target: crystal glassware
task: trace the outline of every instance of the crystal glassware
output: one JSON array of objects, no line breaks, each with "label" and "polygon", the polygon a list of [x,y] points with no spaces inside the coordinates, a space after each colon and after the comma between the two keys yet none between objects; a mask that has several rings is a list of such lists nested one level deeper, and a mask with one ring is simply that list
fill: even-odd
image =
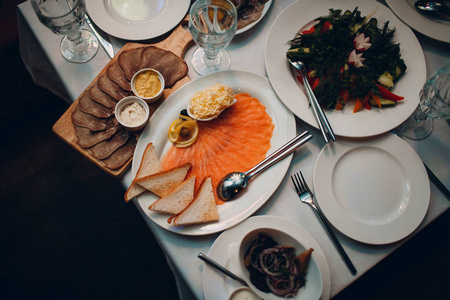
[{"label": "crystal glassware", "polygon": [[84,22],[85,8],[85,4],[84,0],[31,0],[32,6],[37,15],[40,22],[56,34],[65,35],[60,43],[61,53],[65,59],[71,62],[78,63],[83,63],[88,61],[94,57],[98,50],[98,39],[88,30],[80,30]]},{"label": "crystal glassware", "polygon": [[189,20],[189,28],[194,40],[200,46],[193,52],[192,65],[194,69],[198,74],[203,75],[216,71],[229,69],[231,62],[229,55],[224,48],[230,43],[235,34],[237,26],[237,14],[235,6],[229,1],[225,0],[198,0],[191,6]]},{"label": "crystal glassware", "polygon": [[433,129],[433,119],[450,119],[450,65],[444,67],[433,76],[427,80],[420,93],[420,102],[418,107],[410,118],[399,126],[397,129],[403,135],[411,139],[416,140],[423,139],[430,135]]}]

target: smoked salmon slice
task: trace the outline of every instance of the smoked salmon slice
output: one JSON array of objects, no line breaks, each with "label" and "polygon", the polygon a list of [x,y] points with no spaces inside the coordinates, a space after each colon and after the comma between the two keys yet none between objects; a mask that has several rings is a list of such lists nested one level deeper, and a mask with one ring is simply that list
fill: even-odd
[{"label": "smoked salmon slice", "polygon": [[217,204],[222,204],[216,193],[217,186],[222,177],[231,172],[238,171],[247,171],[262,160],[271,146],[270,142],[274,131],[274,125],[263,104],[257,99],[246,93],[235,94],[236,103],[221,114],[219,118],[205,122],[198,122],[199,130],[198,138],[191,146],[184,148],[178,148],[172,145],[162,158],[161,165],[166,170],[185,163],[191,163],[192,166],[187,176],[196,175],[195,191],[197,191],[204,178],[210,176],[212,180],[213,188]]}]

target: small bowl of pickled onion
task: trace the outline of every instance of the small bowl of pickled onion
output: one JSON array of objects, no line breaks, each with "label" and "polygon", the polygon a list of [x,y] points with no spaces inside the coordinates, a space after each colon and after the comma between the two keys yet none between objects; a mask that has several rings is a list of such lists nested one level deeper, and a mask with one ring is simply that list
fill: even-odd
[{"label": "small bowl of pickled onion", "polygon": [[[239,261],[242,272],[246,281],[251,289],[260,297],[266,300],[294,299],[298,300],[317,299],[321,297],[323,286],[322,276],[318,265],[314,258],[314,250],[286,233],[272,228],[259,228],[250,232],[241,240],[239,248]],[[250,280],[250,271],[252,275]]]}]

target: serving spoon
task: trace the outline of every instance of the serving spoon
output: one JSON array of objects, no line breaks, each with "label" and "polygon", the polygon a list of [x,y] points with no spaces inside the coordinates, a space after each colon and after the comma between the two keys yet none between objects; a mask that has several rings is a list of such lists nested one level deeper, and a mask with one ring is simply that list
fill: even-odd
[{"label": "serving spoon", "polygon": [[310,104],[312,108],[317,122],[325,142],[328,143],[330,140],[329,135],[332,141],[336,141],[335,135],[327,118],[319,104],[317,99],[310,85],[306,76],[308,71],[307,67],[303,62],[299,61],[294,61],[288,58],[289,63],[299,71],[302,76],[303,82],[307,95]]},{"label": "serving spoon", "polygon": [[303,133],[297,136],[278,149],[251,169],[246,172],[233,172],[226,175],[222,178],[217,187],[217,193],[220,199],[227,201],[234,199],[248,184],[249,180],[254,176],[276,163],[291,153],[296,149],[308,141],[313,136],[307,132],[309,131],[304,131]]},{"label": "serving spoon", "polygon": [[433,17],[442,20],[450,21],[450,9],[446,4],[439,1],[432,1],[418,0],[420,1],[416,1],[414,5],[417,10],[431,17]]}]

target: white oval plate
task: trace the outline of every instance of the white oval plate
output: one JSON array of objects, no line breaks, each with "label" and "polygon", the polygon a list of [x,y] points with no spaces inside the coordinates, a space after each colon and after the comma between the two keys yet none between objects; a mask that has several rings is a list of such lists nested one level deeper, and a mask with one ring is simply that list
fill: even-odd
[{"label": "white oval plate", "polygon": [[89,15],[95,24],[101,29],[107,33],[118,38],[129,40],[144,40],[154,38],[164,34],[168,32],[172,29],[185,17],[190,5],[190,1],[182,0],[132,0],[133,5],[127,7],[134,7],[138,11],[129,11],[130,16],[125,15],[126,9],[121,13],[117,12],[114,8],[121,4],[125,5],[127,0],[86,0],[86,7]]},{"label": "white oval plate", "polygon": [[262,20],[264,16],[265,16],[271,5],[273,1],[274,0],[270,0],[266,2],[260,18],[254,22],[236,31],[236,35],[245,32],[253,27]]},{"label": "white oval plate", "polygon": [[[276,216],[255,216],[246,220],[240,224],[222,233],[214,242],[209,251],[208,256],[217,262],[228,268],[234,273],[242,278],[245,278],[239,266],[239,262],[237,256],[239,246],[238,244],[245,235],[251,231],[260,228],[269,228],[281,231],[297,239],[299,243],[314,249],[312,255],[318,266],[322,276],[323,286],[321,300],[330,299],[331,281],[329,268],[324,254],[318,243],[304,228],[293,222]],[[235,289],[239,287],[239,283],[207,265],[204,265],[202,281],[205,300],[214,299],[227,299]],[[234,252],[236,255],[229,255]]]},{"label": "white oval plate", "polygon": [[414,3],[418,0],[386,0],[387,4],[392,10],[402,21],[415,30],[429,37],[443,42],[450,43],[450,22],[445,22],[431,19],[426,17],[420,13],[414,8]]},{"label": "white oval plate", "polygon": [[365,110],[365,109],[353,114],[353,105],[348,105],[340,111],[332,110],[326,111],[327,117],[336,135],[348,137],[365,137],[377,135],[389,131],[402,123],[413,113],[419,102],[419,92],[426,80],[426,68],[425,61],[421,46],[411,29],[398,20],[387,7],[377,2],[368,0],[355,1],[351,0],[308,0],[295,2],[282,12],[271,27],[266,43],[265,61],[267,73],[274,90],[289,109],[301,119],[312,126],[318,128],[316,121],[303,88],[297,81],[292,72],[286,57],[286,53],[289,47],[288,41],[292,40],[300,29],[318,17],[328,15],[330,8],[353,10],[356,4],[363,15],[367,15],[378,7],[378,11],[374,15],[382,25],[385,21],[390,20],[390,27],[396,27],[395,43],[400,43],[401,53],[407,67],[406,72],[393,89],[394,92],[405,97],[403,101],[392,108]]},{"label": "white oval plate", "polygon": [[403,139],[389,133],[376,138],[359,140],[342,139],[334,143],[328,144],[321,151],[316,162],[314,173],[314,190],[319,205],[330,222],[342,233],[358,241],[369,244],[386,244],[395,242],[409,235],[420,225],[427,211],[430,199],[430,185],[426,170],[421,160],[415,151]]},{"label": "white oval plate", "polygon": [[[209,74],[201,77],[183,86],[162,103],[150,119],[137,144],[132,165],[133,179],[138,169],[143,153],[148,143],[153,142],[157,155],[161,158],[171,145],[167,133],[171,123],[178,118],[181,110],[186,108],[190,97],[194,93],[216,83],[221,83],[233,88],[234,93],[249,93],[252,97],[256,97],[265,107],[275,126],[268,154],[276,150],[296,135],[295,117],[281,102],[273,91],[267,78],[247,71],[228,70]],[[148,192],[138,196],[138,203],[150,219],[163,228],[176,233],[187,235],[205,235],[219,232],[237,224],[249,217],[266,202],[278,187],[288,170],[292,155],[276,164],[254,178],[247,188],[236,200],[227,202],[218,206],[220,221],[212,223],[188,226],[175,226],[167,222],[168,215],[153,212],[148,209],[151,203],[158,199],[155,195]]]}]

